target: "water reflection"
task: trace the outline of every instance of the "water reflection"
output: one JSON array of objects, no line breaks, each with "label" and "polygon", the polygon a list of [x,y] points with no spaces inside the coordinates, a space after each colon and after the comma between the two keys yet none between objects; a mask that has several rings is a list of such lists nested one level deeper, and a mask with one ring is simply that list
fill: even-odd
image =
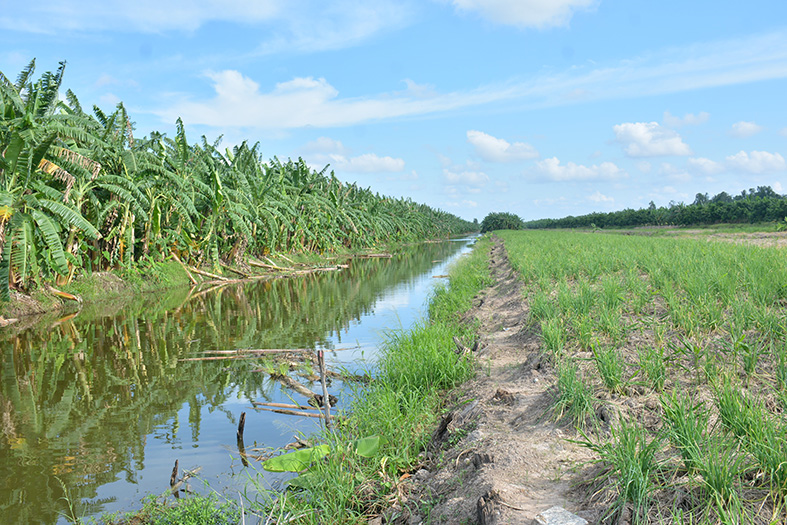
[{"label": "water reflection", "polygon": [[[225,287],[209,294],[194,294],[185,289],[143,298],[114,311],[110,304],[72,318],[52,319],[20,333],[0,332],[0,430],[0,512],[4,524],[55,523],[66,508],[61,480],[66,485],[79,516],[128,507],[131,499],[142,494],[165,490],[174,459],[195,458],[210,473],[231,469],[229,452],[217,443],[234,443],[239,409],[258,399],[281,399],[280,387],[259,371],[258,360],[208,361],[180,361],[209,351],[242,348],[332,348],[344,338],[357,339],[358,321],[368,315],[380,299],[391,289],[413,280],[461,250],[464,243],[447,242],[422,245],[392,259],[353,260],[348,270]],[[292,422],[292,428],[277,428],[268,415],[253,413],[245,435],[275,446],[294,429],[309,427],[315,423]],[[225,435],[216,437],[217,425]],[[422,304],[423,296],[412,298]]]}]

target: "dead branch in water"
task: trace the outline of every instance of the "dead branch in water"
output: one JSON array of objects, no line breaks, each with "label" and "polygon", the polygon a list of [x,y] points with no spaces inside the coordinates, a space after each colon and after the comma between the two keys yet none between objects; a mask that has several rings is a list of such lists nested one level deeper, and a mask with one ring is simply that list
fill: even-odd
[{"label": "dead branch in water", "polygon": [[261,407],[253,407],[254,410],[268,411],[288,415],[299,416],[317,418],[325,418],[324,414],[320,413],[316,413],[301,411],[290,410],[288,409],[270,408],[259,406]]},{"label": "dead branch in water", "polygon": [[252,401],[252,404],[256,406],[263,406],[275,408],[299,409],[302,410],[318,410],[320,408],[309,405],[304,406],[304,405],[284,403],[270,402],[266,402]]},{"label": "dead branch in water", "polygon": [[229,281],[230,279],[206,271],[191,267],[191,271],[200,275],[211,278],[215,280],[222,281]]}]

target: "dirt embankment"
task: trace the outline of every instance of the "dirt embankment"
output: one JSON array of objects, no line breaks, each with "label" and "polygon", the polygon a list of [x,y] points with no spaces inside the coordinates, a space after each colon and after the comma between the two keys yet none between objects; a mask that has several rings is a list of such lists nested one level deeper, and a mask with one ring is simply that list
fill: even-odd
[{"label": "dirt embankment", "polygon": [[527,325],[529,310],[523,299],[521,284],[509,263],[501,241],[491,251],[491,271],[495,284],[478,295],[467,318],[480,320],[479,370],[475,379],[464,385],[457,394],[456,408],[443,418],[428,452],[425,467],[414,474],[410,503],[389,512],[387,517],[397,523],[471,523],[532,524],[537,515],[555,505],[561,506],[589,520],[596,518],[596,512],[578,510],[581,496],[572,492],[572,482],[583,464],[591,458],[589,451],[565,440],[573,436],[574,430],[556,424],[550,414],[555,378],[551,368],[541,362],[538,333]]}]

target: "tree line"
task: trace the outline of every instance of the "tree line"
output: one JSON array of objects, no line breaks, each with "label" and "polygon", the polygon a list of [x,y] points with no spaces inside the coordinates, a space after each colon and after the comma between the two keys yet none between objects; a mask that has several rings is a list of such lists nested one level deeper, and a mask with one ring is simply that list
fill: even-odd
[{"label": "tree line", "polygon": [[724,191],[712,197],[705,193],[698,193],[691,204],[670,202],[668,206],[657,207],[651,200],[648,207],[637,209],[626,209],[609,213],[597,212],[579,216],[569,216],[558,219],[541,219],[524,223],[525,228],[533,229],[554,228],[601,228],[612,227],[708,225],[723,223],[754,223],[774,221],[784,221],[787,216],[787,198],[777,193],[769,186],[757,186],[733,196]]},{"label": "tree line", "polygon": [[263,159],[259,143],[244,142],[231,148],[220,148],[221,138],[211,142],[203,135],[198,143],[189,144],[182,121],[178,118],[174,137],[155,131],[142,138],[134,136],[134,126],[122,102],[109,114],[95,106],[85,111],[73,91],[60,92],[66,63],[34,80],[35,59],[12,81],[0,71],[0,297],[8,300],[11,288],[26,290],[43,280],[66,284],[81,270],[95,271],[160,261],[175,255],[191,265],[211,265],[221,274],[220,262],[238,262],[248,255],[298,251],[326,252],[342,248],[364,248],[382,243],[419,241],[473,230],[473,224],[446,212],[402,198],[383,196],[369,189],[339,181],[332,171],[311,169],[303,160]]}]

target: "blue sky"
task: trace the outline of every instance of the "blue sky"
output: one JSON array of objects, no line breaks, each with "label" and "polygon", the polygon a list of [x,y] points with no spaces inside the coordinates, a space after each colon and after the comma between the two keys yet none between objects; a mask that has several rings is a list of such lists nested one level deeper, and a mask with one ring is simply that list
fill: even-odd
[{"label": "blue sky", "polygon": [[257,140],[265,157],[302,157],[318,170],[329,163],[338,177],[388,195],[405,196],[473,220],[493,211],[510,211],[528,220],[680,202],[692,202],[696,193],[737,193],[746,188],[770,184],[778,193],[787,193],[787,3],[782,0],[717,1],[569,0],[187,0],[99,0],[0,1],[0,70],[12,79],[34,57],[38,73],[56,68],[60,60],[68,60],[64,85],[75,92],[84,106],[97,105],[107,112],[122,100],[136,123],[137,136],[155,130],[173,134],[176,117],[182,117],[191,143],[224,135],[222,146]]}]

